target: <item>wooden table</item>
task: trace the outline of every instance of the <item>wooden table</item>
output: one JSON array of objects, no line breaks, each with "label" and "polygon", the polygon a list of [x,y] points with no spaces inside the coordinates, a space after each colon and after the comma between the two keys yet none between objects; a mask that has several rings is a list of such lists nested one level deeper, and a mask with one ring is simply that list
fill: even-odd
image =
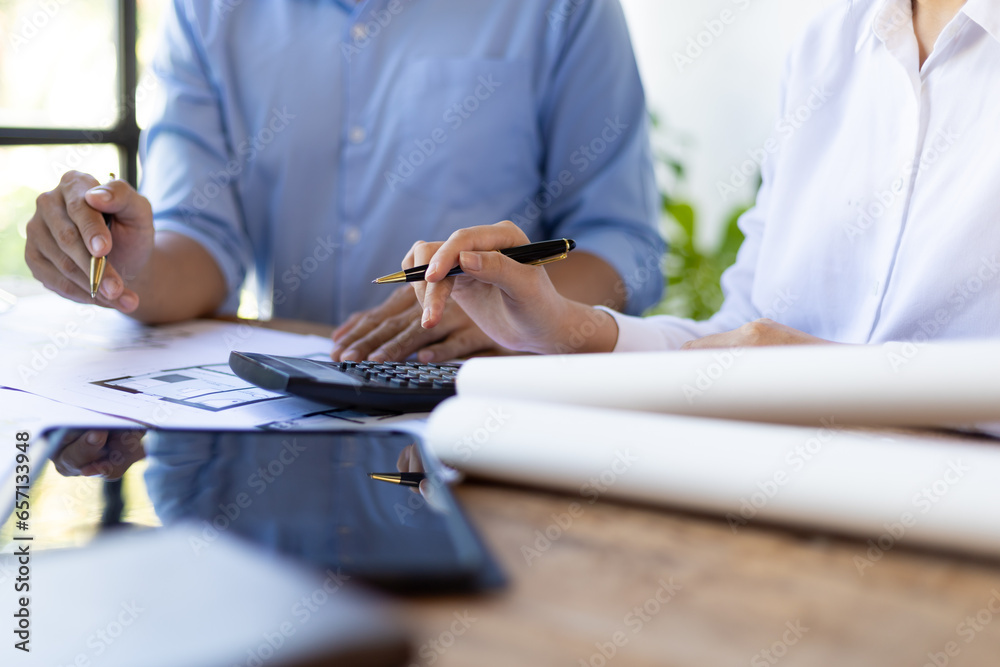
[{"label": "wooden table", "polygon": [[[397,601],[404,619],[413,629],[420,664],[445,667],[538,666],[542,665],[696,667],[711,665],[895,667],[1000,666],[1000,565],[895,547],[860,571],[857,560],[871,558],[863,541],[804,535],[752,523],[734,532],[723,519],[601,500],[591,506],[584,498],[471,481],[458,488],[456,494],[510,578],[508,589],[490,596],[408,599]],[[278,321],[267,326],[303,333],[328,333],[328,327]],[[584,507],[565,530],[552,527],[564,524],[572,502]],[[558,537],[548,545],[538,537],[548,531]]]},{"label": "wooden table", "polygon": [[[618,665],[688,667],[712,665],[848,665],[853,666],[1000,665],[1000,566],[894,548],[860,574],[855,557],[867,558],[868,545],[858,541],[797,535],[778,529],[749,525],[735,534],[723,520],[601,501],[586,508],[550,547],[528,563],[521,547],[534,548],[539,535],[581,498],[475,483],[460,486],[458,496],[510,577],[509,589],[492,597],[412,600],[400,603],[413,629],[425,665]],[[456,615],[468,617],[451,634]]]}]

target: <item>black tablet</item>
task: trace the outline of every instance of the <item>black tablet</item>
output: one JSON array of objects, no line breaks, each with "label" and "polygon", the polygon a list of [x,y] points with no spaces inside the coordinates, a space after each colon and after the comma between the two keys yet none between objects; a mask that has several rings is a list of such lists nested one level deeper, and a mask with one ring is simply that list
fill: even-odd
[{"label": "black tablet", "polygon": [[155,513],[164,525],[192,521],[198,530],[190,545],[194,551],[209,549],[221,533],[229,533],[349,579],[353,578],[395,591],[429,592],[482,590],[503,585],[503,576],[459,507],[444,479],[446,472],[426,459],[419,439],[403,432],[216,432],[169,430],[111,431],[101,448],[87,442],[85,429],[62,429],[46,434],[53,447],[53,462],[65,471],[104,472],[117,477],[131,464],[144,459],[146,487]]}]

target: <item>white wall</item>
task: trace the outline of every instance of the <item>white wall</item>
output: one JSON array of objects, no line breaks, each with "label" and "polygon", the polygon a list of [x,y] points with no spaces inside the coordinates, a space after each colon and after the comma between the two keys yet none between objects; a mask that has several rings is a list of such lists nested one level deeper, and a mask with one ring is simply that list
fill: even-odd
[{"label": "white wall", "polygon": [[[656,144],[681,157],[688,170],[687,183],[669,190],[694,202],[705,232],[702,241],[711,241],[734,206],[753,198],[751,184],[725,202],[716,184],[729,181],[732,170],[748,158],[747,151],[763,145],[775,123],[779,83],[787,52],[810,19],[824,8],[840,0],[620,0],[628,18],[639,65],[646,86],[649,107],[660,116],[666,128],[655,137]],[[697,48],[692,48],[693,62],[677,64],[675,55],[686,57],[692,40],[707,44],[699,56]]]}]

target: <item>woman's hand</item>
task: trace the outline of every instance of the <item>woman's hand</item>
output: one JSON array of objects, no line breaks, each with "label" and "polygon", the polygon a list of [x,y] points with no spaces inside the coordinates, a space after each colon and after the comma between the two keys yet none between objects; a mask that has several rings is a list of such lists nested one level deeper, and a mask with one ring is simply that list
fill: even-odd
[{"label": "woman's hand", "polygon": [[748,323],[737,329],[727,332],[708,336],[685,343],[682,349],[700,349],[797,345],[832,344],[831,342],[811,335],[768,319],[760,319]]},{"label": "woman's hand", "polygon": [[[544,353],[567,352],[611,352],[617,339],[617,326],[609,315],[563,297],[557,292],[543,267],[521,264],[495,251],[530,243],[525,234],[513,222],[506,221],[495,224],[458,230],[444,243],[416,243],[404,259],[403,269],[429,264],[425,282],[411,283],[423,308],[422,327],[430,330],[441,322],[449,297],[453,298],[483,331],[503,347],[524,352]],[[570,332],[585,324],[587,331],[594,331],[579,344],[567,349]],[[465,275],[448,278],[447,273],[457,265],[461,267]]]}]

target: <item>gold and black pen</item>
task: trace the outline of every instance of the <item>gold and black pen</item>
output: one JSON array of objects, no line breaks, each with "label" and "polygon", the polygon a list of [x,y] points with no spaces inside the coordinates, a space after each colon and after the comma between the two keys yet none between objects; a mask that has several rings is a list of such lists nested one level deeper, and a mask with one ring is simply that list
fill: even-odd
[{"label": "gold and black pen", "polygon": [[[575,241],[567,239],[557,239],[498,250],[502,254],[522,264],[531,265],[541,265],[565,259],[570,251],[576,247]],[[379,278],[371,282],[378,284],[391,284],[417,282],[424,281],[428,265],[422,265]],[[456,265],[446,276],[455,276],[463,273],[462,269]]]},{"label": "gold and black pen", "polygon": [[426,474],[419,472],[409,472],[407,473],[368,473],[368,476],[373,480],[386,482],[407,487],[419,487],[420,482],[426,478]]},{"label": "gold and black pen", "polygon": [[[90,263],[90,285],[92,298],[96,298],[97,294],[106,266],[106,257],[92,257]],[[112,222],[112,214],[101,212],[107,227],[110,230]],[[113,172],[110,175],[112,182],[116,178]]]}]

